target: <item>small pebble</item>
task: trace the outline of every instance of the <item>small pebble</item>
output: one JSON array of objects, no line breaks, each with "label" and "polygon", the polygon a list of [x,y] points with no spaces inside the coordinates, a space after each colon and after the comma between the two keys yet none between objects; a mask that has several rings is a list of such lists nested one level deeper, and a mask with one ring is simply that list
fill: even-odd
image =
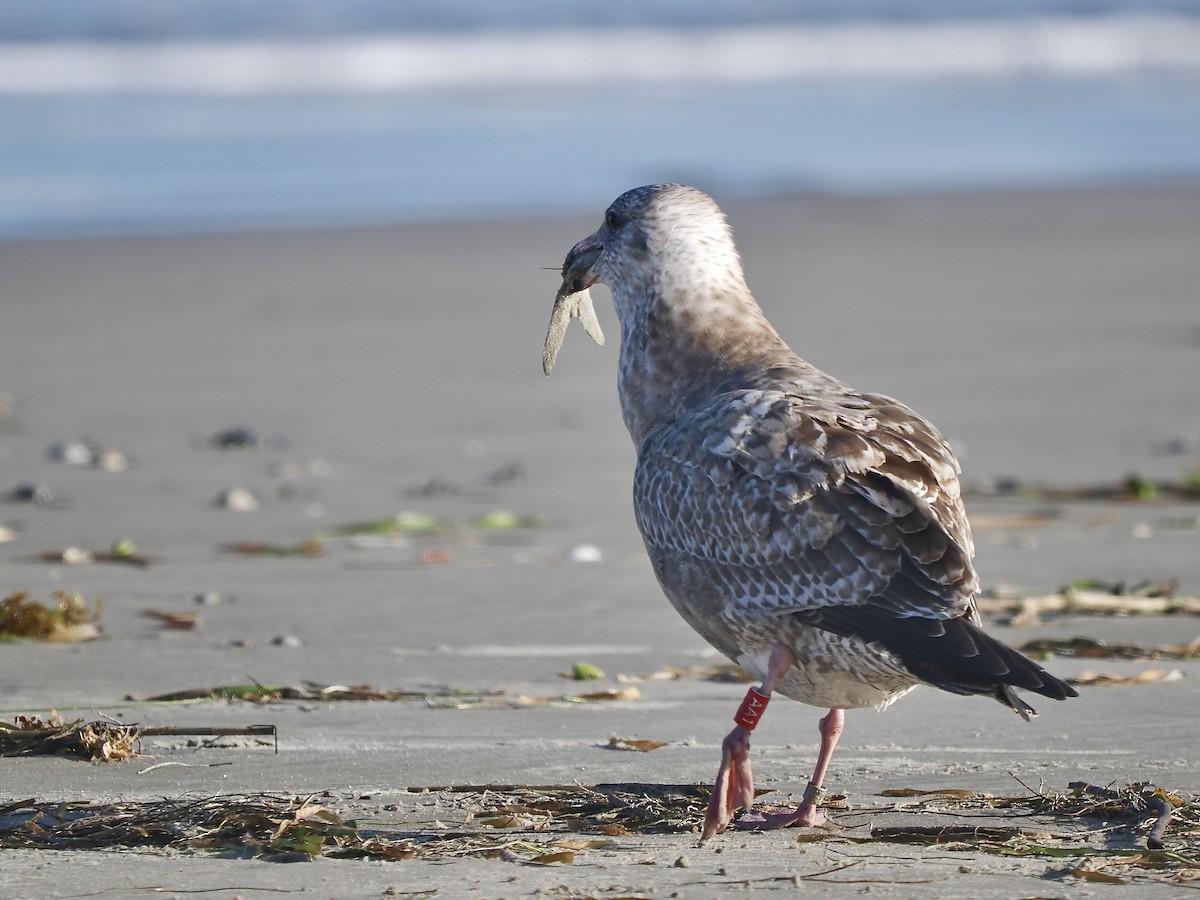
[{"label": "small pebble", "polygon": [[303,640],[297,636],[288,634],[290,635],[278,635],[272,638],[271,645],[278,646],[289,648],[298,648],[303,646]]},{"label": "small pebble", "polygon": [[14,530],[6,526],[0,525],[0,543],[10,542],[15,540],[17,536]]},{"label": "small pebble", "polygon": [[1137,539],[1148,539],[1154,537],[1154,531],[1152,526],[1146,522],[1139,522],[1132,527],[1131,536]]},{"label": "small pebble", "polygon": [[55,444],[48,448],[47,454],[53,460],[74,466],[85,466],[90,465],[94,462],[95,454],[93,448],[83,441],[73,441]]},{"label": "small pebble", "polygon": [[18,484],[9,495],[12,500],[18,502],[28,502],[40,505],[46,505],[54,502],[58,499],[51,489],[45,485],[29,483]]},{"label": "small pebble", "polygon": [[602,561],[602,553],[595,545],[587,544],[580,544],[568,549],[566,556],[567,560],[571,562],[584,563],[594,563]]},{"label": "small pebble", "polygon": [[217,499],[217,504],[223,508],[241,512],[258,510],[259,503],[253,494],[244,488],[234,487],[222,493]]},{"label": "small pebble", "polygon": [[218,432],[211,437],[211,444],[223,449],[242,449],[258,446],[260,442],[259,437],[253,429],[246,427],[237,427]]},{"label": "small pebble", "polygon": [[219,605],[223,600],[222,595],[215,591],[208,591],[194,595],[193,602],[199,605]]},{"label": "small pebble", "polygon": [[129,465],[126,456],[119,451],[115,450],[104,450],[95,455],[93,463],[96,467],[104,471],[111,472],[121,472],[127,470]]},{"label": "small pebble", "polygon": [[689,858],[685,855],[681,855],[674,861],[673,866],[679,868],[690,868],[692,864]]}]

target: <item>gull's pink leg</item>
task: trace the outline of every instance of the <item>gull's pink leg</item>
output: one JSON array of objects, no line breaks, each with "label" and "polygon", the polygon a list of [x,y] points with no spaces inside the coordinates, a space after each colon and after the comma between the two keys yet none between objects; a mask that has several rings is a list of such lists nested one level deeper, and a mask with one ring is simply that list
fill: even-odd
[{"label": "gull's pink leg", "polygon": [[776,645],[772,650],[768,663],[768,669],[760,689],[751,689],[735,717],[736,726],[723,740],[721,764],[708,805],[701,838],[701,844],[714,834],[725,830],[732,820],[734,811],[739,807],[751,809],[754,798],[753,778],[749,760],[750,734],[764,710],[771,693],[795,661],[793,650],[782,645]]},{"label": "gull's pink leg", "polygon": [[739,827],[755,829],[773,829],[794,826],[818,827],[826,824],[827,818],[819,806],[824,795],[823,781],[835,749],[844,727],[844,709],[833,708],[820,722],[821,745],[812,777],[805,790],[802,803],[797,810],[786,812],[768,812],[739,820]]}]

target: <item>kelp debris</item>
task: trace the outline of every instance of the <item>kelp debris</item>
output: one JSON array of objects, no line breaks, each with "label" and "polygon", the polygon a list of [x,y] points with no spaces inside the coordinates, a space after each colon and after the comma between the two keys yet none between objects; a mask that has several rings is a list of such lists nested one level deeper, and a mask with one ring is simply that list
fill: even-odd
[{"label": "kelp debris", "polygon": [[95,623],[100,617],[102,605],[98,600],[90,613],[81,595],[58,591],[52,593],[57,603],[53,607],[30,599],[27,592],[13,592],[0,603],[0,640],[28,639],[60,643],[84,642],[99,637],[100,631]]},{"label": "kelp debris", "polygon": [[139,734],[137,727],[104,721],[86,722],[79,720],[65,722],[54,712],[46,722],[38,717],[17,716],[12,725],[0,721],[0,756],[56,755],[73,756],[95,761],[122,761],[138,755],[135,747]]},{"label": "kelp debris", "polygon": [[642,697],[637,688],[631,687],[583,693],[546,696],[513,695],[501,689],[470,690],[441,685],[399,690],[378,689],[368,685],[323,685],[307,682],[299,686],[266,685],[257,683],[182,690],[143,698],[141,702],[174,702],[216,700],[237,700],[254,703],[285,701],[356,701],[415,702],[431,708],[464,710],[478,708],[516,708],[538,705],[573,705],[595,702],[636,700]]},{"label": "kelp debris", "polygon": [[139,756],[138,743],[142,737],[163,736],[270,736],[278,753],[278,740],[275,725],[228,726],[144,726],[107,721],[87,722],[81,719],[65,723],[55,711],[46,721],[36,716],[16,716],[12,725],[0,721],[0,757],[47,755],[71,756],[94,761],[122,761]]},{"label": "kelp debris", "polygon": [[143,616],[159,620],[166,628],[176,630],[194,630],[202,624],[202,620],[198,613],[193,611],[185,612],[167,612],[154,609],[147,609],[142,612]]},{"label": "kelp debris", "polygon": [[243,541],[228,543],[220,548],[225,552],[251,556],[264,556],[287,557],[292,556],[314,558],[322,556],[325,552],[323,543],[315,538],[294,544],[279,544],[255,541]]},{"label": "kelp debris", "polygon": [[1192,501],[1200,499],[1200,471],[1192,467],[1184,471],[1178,480],[1155,480],[1132,471],[1117,482],[1067,487],[1055,487],[1027,485],[1009,480],[997,485],[968,488],[966,496],[985,496],[1000,495],[1045,502],[1095,501],[1148,503],[1161,500]]},{"label": "kelp debris", "polygon": [[1153,668],[1127,675],[1088,671],[1080,672],[1067,679],[1070,684],[1077,686],[1118,686],[1153,683],[1171,683],[1181,680],[1183,676],[1179,670],[1175,669],[1170,670],[1159,668]]},{"label": "kelp debris", "polygon": [[977,606],[982,614],[1008,615],[1010,626],[1024,627],[1038,623],[1044,614],[1141,615],[1200,615],[1200,598],[1174,596],[1174,582],[1147,583],[1145,592],[1125,588],[1121,585],[1105,585],[1106,590],[1095,590],[1066,585],[1055,594],[1013,597],[984,596],[977,599]]},{"label": "kelp debris", "polygon": [[754,679],[740,666],[734,663],[721,663],[715,665],[678,667],[668,666],[655,672],[631,675],[619,674],[616,679],[622,683],[633,683],[690,679],[696,679],[722,683],[748,683]]},{"label": "kelp debris", "polygon": [[1116,645],[1088,637],[1079,636],[1071,639],[1040,639],[1027,642],[1019,648],[1025,654],[1040,660],[1046,660],[1061,656],[1079,658],[1093,658],[1139,660],[1184,659],[1200,658],[1200,636],[1187,644],[1144,647],[1140,644]]},{"label": "kelp debris", "polygon": [[148,558],[137,553],[136,546],[129,539],[122,539],[114,542],[109,551],[96,551],[73,546],[58,550],[43,550],[36,555],[40,561],[70,565],[85,565],[95,563],[112,563],[128,565],[140,568],[146,568],[151,562]]},{"label": "kelp debris", "polygon": [[620,737],[611,737],[605,747],[609,749],[640,752],[649,752],[667,746],[670,742],[658,740],[618,738]]},{"label": "kelp debris", "polygon": [[[109,804],[60,804],[22,800],[0,808],[0,847],[67,849],[157,848],[214,852],[292,861],[319,856],[342,858],[450,860],[469,857],[571,865],[580,853],[619,846],[621,836],[698,833],[710,793],[705,785],[631,783],[522,785],[485,783],[411,787],[382,809],[363,808],[359,797],[350,813],[333,808],[329,794],[300,797],[266,794],[211,796]],[[1066,875],[1101,882],[1120,878],[1132,883],[1183,883],[1200,879],[1200,817],[1196,801],[1148,784],[1112,789],[1078,783],[1065,793],[994,798],[968,791],[892,792],[914,800],[839,816],[844,826],[853,815],[888,816],[890,820],[867,834],[849,827],[839,831],[799,832],[804,841],[938,844],[945,848],[1048,861],[1047,877]],[[1171,826],[1167,849],[1121,846],[1123,834],[1133,838],[1162,825],[1162,806],[1170,810]],[[929,821],[941,813],[949,822]]]},{"label": "kelp debris", "polygon": [[60,804],[23,800],[0,808],[0,847],[56,850],[145,849],[208,852],[286,862],[303,861],[320,856],[337,859],[407,860],[416,858],[445,860],[472,856],[542,864],[572,864],[577,852],[611,845],[611,840],[517,837],[510,833],[446,832],[422,827],[389,832],[377,828],[367,829],[318,801],[316,796],[300,797],[259,794],[251,795],[197,796],[142,802]]},{"label": "kelp debris", "polygon": [[[883,792],[883,796],[915,798],[913,802],[892,807],[893,811],[950,814],[960,821],[951,824],[890,826],[871,829],[873,839],[910,843],[928,843],[1014,856],[1080,859],[1074,867],[1115,878],[1132,879],[1139,868],[1171,872],[1176,880],[1200,866],[1200,802],[1149,783],[1135,783],[1122,788],[1096,786],[1085,782],[1071,782],[1066,793],[1033,792],[1019,797],[993,797],[968,791],[925,791],[898,788]],[[990,813],[1004,809],[1036,818],[1039,831],[999,824]],[[963,816],[980,818],[980,825],[962,825]],[[1097,820],[1099,826],[1078,830],[1086,819]],[[1144,850],[1133,847],[1133,840],[1144,834]],[[1072,826],[1069,832],[1054,833],[1048,828]],[[1169,825],[1171,848],[1164,850]],[[859,810],[867,815],[879,810]],[[1122,834],[1129,845],[1123,847]]]}]

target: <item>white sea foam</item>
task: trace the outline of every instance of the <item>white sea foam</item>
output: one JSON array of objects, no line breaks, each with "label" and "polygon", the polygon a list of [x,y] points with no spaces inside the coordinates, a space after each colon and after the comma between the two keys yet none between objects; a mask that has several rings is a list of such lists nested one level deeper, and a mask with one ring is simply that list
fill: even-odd
[{"label": "white sea foam", "polygon": [[379,36],[301,41],[228,40],[224,41],[0,43],[0,94],[75,94],[127,92],[238,95],[293,93],[354,93],[608,85],[734,84],[822,79],[923,79],[1109,76],[1160,70],[1200,70],[1200,17],[1123,14],[1096,18],[1057,17],[903,24],[860,22],[797,26],[702,29],[607,29]]}]

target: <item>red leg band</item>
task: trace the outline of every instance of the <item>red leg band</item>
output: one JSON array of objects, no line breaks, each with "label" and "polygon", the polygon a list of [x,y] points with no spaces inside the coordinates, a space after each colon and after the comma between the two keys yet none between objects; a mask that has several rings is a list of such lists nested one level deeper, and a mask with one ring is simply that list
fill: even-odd
[{"label": "red leg band", "polygon": [[766,708],[770,699],[769,695],[765,695],[752,686],[747,693],[734,717],[735,723],[748,731],[753,731]]}]

